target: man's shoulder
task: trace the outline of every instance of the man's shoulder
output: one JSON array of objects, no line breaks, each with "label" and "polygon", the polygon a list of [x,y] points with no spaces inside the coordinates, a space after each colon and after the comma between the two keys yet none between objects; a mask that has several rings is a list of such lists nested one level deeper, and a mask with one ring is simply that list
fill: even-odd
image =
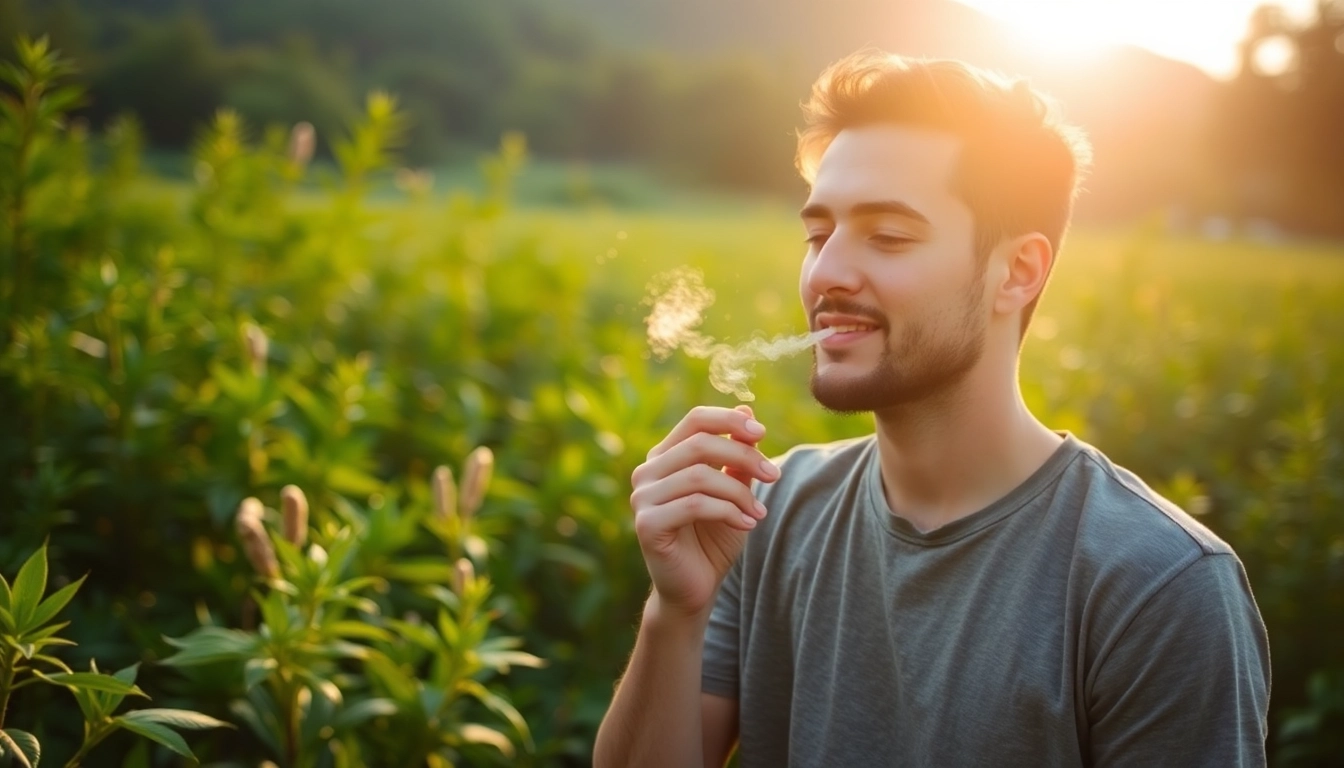
[{"label": "man's shoulder", "polygon": [[1206,557],[1224,555],[1235,561],[1233,549],[1200,521],[1145,483],[1134,473],[1118,465],[1096,448],[1083,443],[1069,470],[1061,480],[1060,490],[1077,508],[1077,526],[1074,548],[1075,566],[1090,571],[1095,587],[1110,586],[1120,593],[1135,597],[1160,589],[1195,562]]}]

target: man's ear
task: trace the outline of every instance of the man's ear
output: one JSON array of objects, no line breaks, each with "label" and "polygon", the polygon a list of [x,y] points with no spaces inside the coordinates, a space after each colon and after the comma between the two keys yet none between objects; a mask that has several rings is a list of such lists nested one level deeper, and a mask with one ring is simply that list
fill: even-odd
[{"label": "man's ear", "polygon": [[1044,289],[1054,261],[1054,252],[1049,240],[1041,233],[1029,233],[1001,243],[999,256],[1002,260],[1003,268],[999,273],[1003,277],[995,289],[993,297],[995,313],[1012,314],[1027,306],[1039,296]]}]

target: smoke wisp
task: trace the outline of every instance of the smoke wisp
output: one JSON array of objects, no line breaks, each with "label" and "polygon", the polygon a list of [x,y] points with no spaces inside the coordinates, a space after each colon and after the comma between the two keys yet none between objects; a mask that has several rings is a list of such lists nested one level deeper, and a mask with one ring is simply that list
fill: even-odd
[{"label": "smoke wisp", "polygon": [[663,360],[679,349],[691,357],[709,360],[710,382],[718,391],[735,396],[745,403],[756,399],[748,385],[754,373],[754,362],[771,361],[802,352],[834,333],[832,328],[797,336],[777,336],[773,339],[753,338],[736,346],[722,343],[699,331],[706,310],[716,300],[714,291],[706,287],[700,272],[688,267],[681,267],[657,276],[648,286],[644,303],[653,308],[646,319],[650,347],[657,358]]}]

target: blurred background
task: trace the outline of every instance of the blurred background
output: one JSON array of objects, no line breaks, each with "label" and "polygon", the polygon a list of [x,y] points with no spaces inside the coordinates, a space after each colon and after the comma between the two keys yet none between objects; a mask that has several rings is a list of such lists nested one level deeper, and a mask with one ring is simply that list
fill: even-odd
[{"label": "blurred background", "polygon": [[[795,212],[806,191],[791,166],[800,102],[824,65],[864,45],[916,56],[950,57],[1029,78],[1090,134],[1097,156],[1071,234],[1022,356],[1025,396],[1047,423],[1089,440],[1200,518],[1238,549],[1270,631],[1274,672],[1269,750],[1275,766],[1344,766],[1344,15],[1342,1],[861,0],[656,3],[652,0],[0,0],[0,38],[6,62],[0,130],[0,571],[8,581],[45,541],[52,591],[90,574],[61,616],[77,646],[50,651],[73,670],[138,668],[152,705],[202,710],[238,728],[188,734],[195,754],[212,765],[585,765],[649,587],[626,504],[631,469],[691,405],[733,401],[709,387],[703,360],[651,360],[644,337],[646,283],[675,266],[697,267],[718,296],[704,330],[728,341],[803,329],[794,286],[804,245]],[[774,449],[865,433],[870,422],[820,413],[806,392],[807,359],[761,367],[752,385]],[[307,493],[314,550],[280,548],[282,572],[268,583],[247,560],[234,515],[245,496],[260,498],[272,539],[281,538],[285,484]],[[17,689],[0,725],[36,733],[48,762],[69,759],[81,745],[81,707],[60,684]],[[175,749],[116,732],[83,759],[85,765],[173,765]],[[163,662],[204,625],[237,643],[189,665]],[[359,594],[350,602],[303,580],[320,571]],[[482,589],[475,610],[455,572],[468,559]],[[480,446],[490,449],[493,480],[466,491],[480,471]],[[15,634],[8,669],[32,663]],[[433,480],[436,466],[451,470],[459,491]]]},{"label": "blurred background", "polygon": [[254,125],[312,122],[321,147],[359,113],[365,92],[378,87],[398,95],[409,118],[402,162],[450,171],[496,143],[503,131],[521,131],[540,160],[637,170],[663,182],[686,182],[742,191],[797,195],[797,182],[788,162],[798,103],[823,65],[865,44],[916,56],[953,57],[1021,76],[1062,100],[1097,145],[1098,165],[1080,212],[1085,221],[1122,222],[1159,210],[1186,226],[1214,216],[1247,226],[1338,236],[1344,207],[1344,80],[1339,3],[1304,0],[1260,5],[1254,0],[1118,4],[1084,0],[844,0],[837,4],[751,0],[736,3],[591,0],[392,0],[378,4],[336,0],[181,2],[174,0],[5,0],[0,5],[0,32],[41,31],[80,66],[90,97],[79,113],[96,126],[125,111],[137,115],[163,171],[181,170],[172,153],[181,153],[220,106],[231,107]]}]

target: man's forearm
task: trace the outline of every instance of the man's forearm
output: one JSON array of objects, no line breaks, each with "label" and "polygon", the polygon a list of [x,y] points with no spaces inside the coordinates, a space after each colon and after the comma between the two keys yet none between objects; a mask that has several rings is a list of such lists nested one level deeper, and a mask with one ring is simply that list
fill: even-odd
[{"label": "man's forearm", "polygon": [[701,768],[703,763],[700,682],[705,618],[670,615],[661,609],[656,591],[647,602],[632,657],[598,733],[594,749],[594,768],[622,768],[629,766],[656,768]]}]

